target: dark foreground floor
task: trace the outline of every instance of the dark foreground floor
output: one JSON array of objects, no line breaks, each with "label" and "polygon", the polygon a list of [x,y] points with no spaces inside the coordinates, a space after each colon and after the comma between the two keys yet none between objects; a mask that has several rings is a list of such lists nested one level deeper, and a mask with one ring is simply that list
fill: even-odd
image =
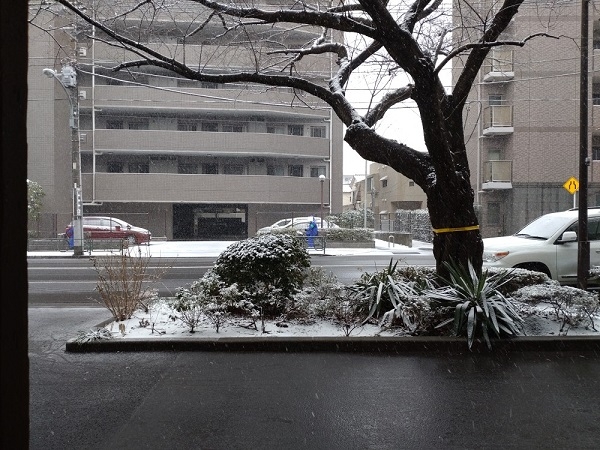
[{"label": "dark foreground floor", "polygon": [[600,356],[594,352],[537,352],[443,355],[422,354],[392,355],[315,353],[233,353],[165,352],[78,354],[64,353],[64,343],[69,338],[106,318],[103,309],[70,309],[30,308],[31,449],[302,449],[427,449],[431,448],[594,449],[600,446]]}]

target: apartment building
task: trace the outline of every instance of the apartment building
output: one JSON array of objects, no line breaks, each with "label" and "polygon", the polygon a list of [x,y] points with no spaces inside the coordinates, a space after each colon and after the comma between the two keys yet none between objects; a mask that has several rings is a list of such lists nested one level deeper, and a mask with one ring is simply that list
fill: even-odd
[{"label": "apartment building", "polygon": [[[576,205],[577,198],[562,186],[571,178],[579,177],[579,140],[580,52],[581,4],[563,1],[550,3],[530,1],[521,6],[518,14],[501,38],[507,40],[522,40],[534,34],[543,32],[560,38],[539,37],[529,40],[524,47],[493,47],[470,93],[464,113],[464,131],[471,170],[472,185],[475,192],[475,202],[480,211],[482,235],[488,237],[514,233],[533,219],[548,212],[568,209]],[[600,204],[600,108],[600,75],[598,71],[600,62],[600,24],[596,12],[590,8],[589,77],[589,142],[590,154],[588,204]],[[489,1],[475,3],[482,11],[496,4]],[[454,69],[461,69],[461,58],[453,65]]]},{"label": "apartment building", "polygon": [[366,181],[367,200],[375,215],[379,215],[383,218],[391,217],[396,210],[415,210],[427,207],[427,199],[423,190],[411,180],[386,165],[375,163],[369,164],[369,175]]},{"label": "apartment building", "polygon": [[[144,67],[114,73],[113,66],[136,57],[114,46],[97,31],[81,23],[71,24],[63,9],[55,9],[56,15],[35,19],[52,33],[30,26],[29,115],[29,178],[41,184],[46,194],[40,223],[36,224],[41,236],[53,236],[63,231],[72,218],[74,169],[72,155],[75,147],[69,129],[70,102],[75,104],[84,215],[114,216],[150,230],[155,237],[164,236],[170,239],[238,239],[253,235],[257,229],[292,215],[318,215],[322,207],[333,213],[342,212],[342,124],[326,105],[313,97],[287,88],[271,88],[251,84],[235,85],[190,81],[158,68]],[[201,61],[205,71],[228,69],[232,71],[252,67],[252,53],[243,42],[210,40],[216,31],[208,26],[186,38],[185,45],[180,30],[190,26],[191,17],[200,23],[206,15],[197,10],[171,9],[168,14],[156,13],[148,45],[155,49],[189,61]],[[332,61],[326,56],[319,56],[299,65],[302,72],[324,84],[329,79]],[[270,26],[270,36],[283,36],[287,45],[301,47],[321,30],[284,29],[283,24],[276,34]],[[76,69],[76,86],[65,89],[58,80],[42,76],[44,68],[54,69],[60,74],[64,66]],[[133,20],[123,20],[123,30],[138,31]],[[267,48],[271,41],[265,39],[262,44]]]},{"label": "apartment building", "polygon": [[373,212],[375,230],[392,230],[396,217],[396,212],[400,210],[415,210],[427,207],[427,197],[423,190],[411,180],[386,165],[375,163],[370,163],[367,169],[369,174],[347,176],[348,186],[350,190],[350,194],[344,210],[362,210],[366,207]]}]

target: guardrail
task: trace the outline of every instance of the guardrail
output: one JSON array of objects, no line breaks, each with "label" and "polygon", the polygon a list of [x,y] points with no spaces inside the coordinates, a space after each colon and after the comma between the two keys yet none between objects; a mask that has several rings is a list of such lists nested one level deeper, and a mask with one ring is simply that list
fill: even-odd
[{"label": "guardrail", "polygon": [[84,250],[90,253],[96,250],[115,250],[121,253],[129,247],[129,242],[125,239],[86,239],[84,243]]},{"label": "guardrail", "polygon": [[305,245],[309,249],[322,250],[325,256],[327,240],[325,236],[302,236],[298,235],[297,238],[303,240]]}]

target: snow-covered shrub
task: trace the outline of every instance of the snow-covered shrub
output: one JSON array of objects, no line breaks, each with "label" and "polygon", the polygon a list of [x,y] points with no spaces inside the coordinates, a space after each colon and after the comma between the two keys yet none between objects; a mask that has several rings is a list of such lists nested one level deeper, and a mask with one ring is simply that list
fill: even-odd
[{"label": "snow-covered shrub", "polygon": [[413,283],[417,287],[425,288],[430,287],[433,282],[437,279],[436,267],[420,266],[406,266],[398,265],[394,275],[395,279],[399,281]]},{"label": "snow-covered shrub", "polygon": [[178,314],[177,318],[188,327],[190,333],[194,333],[196,328],[201,322],[204,315],[201,303],[201,299],[207,297],[202,291],[198,289],[198,285],[195,281],[189,288],[178,288],[176,291],[176,296],[171,306]]},{"label": "snow-covered shrub", "polygon": [[230,315],[232,311],[252,317],[255,309],[252,303],[243,299],[245,292],[240,292],[236,283],[226,286],[214,272],[209,269],[201,279],[194,282],[188,287],[181,287],[176,290],[176,298],[171,302],[171,306],[179,315],[179,319],[190,328],[190,333],[206,318],[215,328],[217,333]]},{"label": "snow-covered shrub", "polygon": [[334,315],[336,301],[343,298],[345,294],[345,289],[344,285],[338,282],[334,274],[325,270],[321,267],[312,267],[308,269],[302,290],[295,295],[293,301],[289,302],[285,312],[287,319],[291,318],[312,319],[316,317],[321,318],[330,318]]},{"label": "snow-covered shrub", "polygon": [[226,321],[229,316],[226,304],[218,301],[222,297],[214,297],[211,299],[205,297],[203,300],[205,300],[200,306],[205,317],[211,322],[215,329],[218,334],[221,327]]},{"label": "snow-covered shrub", "polygon": [[509,295],[514,292],[525,286],[544,285],[555,286],[557,287],[561,285],[555,280],[550,279],[545,273],[518,268],[501,268],[491,267],[483,269],[491,275],[498,276],[504,276],[501,274],[508,274],[509,276],[505,283],[498,287],[498,291],[505,295]]},{"label": "snow-covered shrub", "polygon": [[567,334],[569,328],[581,326],[589,327],[596,331],[594,317],[599,313],[600,308],[597,294],[578,289],[573,287],[552,285],[547,285],[527,286],[522,288],[515,292],[512,296],[514,300],[530,304],[535,304],[546,303],[553,311],[554,317],[560,324],[559,332]]},{"label": "snow-covered shrub", "polygon": [[356,306],[352,304],[352,299],[347,299],[337,298],[329,304],[333,309],[333,316],[335,321],[342,329],[345,336],[350,336],[353,330],[363,325],[362,317],[356,316]]},{"label": "snow-covered shrub", "polygon": [[394,309],[408,297],[417,294],[414,283],[406,281],[397,275],[398,261],[395,262],[391,259],[387,268],[371,273],[367,272],[363,273],[358,281],[348,287],[349,295],[356,307],[356,312],[364,317],[364,322],[368,321],[372,318],[379,320],[383,314]]},{"label": "snow-covered shrub", "polygon": [[240,290],[247,291],[250,296],[249,300],[262,310],[265,315],[272,316],[281,314],[285,309],[286,304],[301,287],[306,274],[306,270],[310,265],[310,259],[302,241],[286,234],[269,234],[258,236],[237,242],[231,245],[223,252],[219,256],[213,268],[214,272],[226,286],[236,283]]},{"label": "snow-covered shrub", "polygon": [[402,330],[411,335],[445,335],[447,331],[437,326],[450,318],[454,313],[454,308],[450,307],[444,307],[437,305],[433,306],[429,298],[420,295],[416,295],[407,298],[395,308],[387,312],[382,318],[379,325],[383,328],[388,328],[397,327]]},{"label": "snow-covered shrub", "polygon": [[[329,216],[327,219],[333,222],[342,228],[357,228],[364,227],[364,215],[365,211],[361,209],[362,210],[348,210],[336,215]],[[367,209],[367,222],[366,224],[368,228],[373,228],[374,224],[374,216],[372,210]]]},{"label": "snow-covered shrub", "polygon": [[369,242],[373,240],[373,232],[371,229],[359,228],[326,228],[319,231],[319,233],[325,235],[328,241],[345,242]]},{"label": "snow-covered shrub", "polygon": [[113,337],[111,333],[108,329],[104,328],[97,329],[92,329],[89,331],[79,331],[77,336],[74,341],[78,344],[83,344],[97,341],[106,340],[112,339]]},{"label": "snow-covered shrub", "polygon": [[294,229],[296,228],[290,227],[286,227],[284,228],[274,228],[264,231],[258,231],[256,235],[274,234],[280,234],[292,236],[296,236],[299,234],[297,233],[304,234],[299,230]]}]

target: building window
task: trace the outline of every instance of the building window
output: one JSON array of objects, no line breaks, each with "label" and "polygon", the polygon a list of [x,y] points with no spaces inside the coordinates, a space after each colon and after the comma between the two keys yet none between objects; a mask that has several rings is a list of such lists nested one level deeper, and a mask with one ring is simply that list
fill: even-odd
[{"label": "building window", "polygon": [[149,164],[147,163],[129,163],[128,168],[129,173],[149,173]]},{"label": "building window", "polygon": [[198,172],[198,165],[189,163],[188,164],[180,163],[178,166],[178,173],[181,174],[197,174]]},{"label": "building window", "polygon": [[304,126],[302,125],[288,125],[288,135],[301,136],[303,136],[304,132]]},{"label": "building window", "polygon": [[408,187],[413,187],[415,185],[414,181],[409,181],[408,185],[410,186]]},{"label": "building window", "polygon": [[488,202],[487,205],[487,225],[500,225],[500,202]]},{"label": "building window", "polygon": [[311,137],[320,138],[325,138],[326,136],[326,128],[323,126],[312,126],[310,127]]},{"label": "building window", "polygon": [[499,149],[492,149],[488,150],[488,160],[491,161],[497,161],[501,160],[501,150]]},{"label": "building window", "polygon": [[237,123],[227,123],[222,125],[222,131],[225,132],[235,132],[237,133],[246,132],[246,126],[245,124]]},{"label": "building window", "polygon": [[284,131],[284,127],[280,125],[267,125],[266,128],[266,132],[270,134],[285,134]]},{"label": "building window", "polygon": [[327,176],[326,175],[326,167],[324,166],[317,166],[315,167],[311,167],[310,170],[310,176],[313,177],[318,177],[321,175]]},{"label": "building window", "polygon": [[149,130],[149,121],[147,120],[136,120],[138,121],[133,121],[128,123],[128,128],[131,130]]},{"label": "building window", "polygon": [[223,173],[225,174],[234,175],[243,175],[244,173],[244,166],[240,164],[226,164],[223,169]]},{"label": "building window", "polygon": [[592,96],[593,101],[593,105],[600,105],[600,93],[593,93]]},{"label": "building window", "polygon": [[489,105],[492,106],[502,106],[504,103],[504,98],[502,94],[490,94],[488,98]]},{"label": "building window", "polygon": [[216,163],[205,163],[203,164],[202,165],[202,173],[205,174],[218,174],[218,164]]},{"label": "building window", "polygon": [[208,132],[218,132],[218,123],[214,122],[203,122],[201,125],[201,131]]},{"label": "building window", "polygon": [[197,131],[197,123],[192,121],[182,120],[178,120],[177,126],[177,130],[180,131]]},{"label": "building window", "polygon": [[288,176],[301,177],[303,177],[303,166],[301,165],[289,165],[288,168]]},{"label": "building window", "polygon": [[267,175],[272,176],[283,176],[284,174],[284,170],[283,166],[279,165],[268,165],[267,168]]},{"label": "building window", "polygon": [[388,185],[388,180],[386,179],[387,180],[382,180],[382,188],[386,188]]},{"label": "building window", "polygon": [[201,88],[210,89],[217,89],[219,88],[219,84],[214,82],[201,81],[200,84]]},{"label": "building window", "polygon": [[107,172],[110,173],[122,173],[123,171],[123,163],[121,162],[111,161],[107,163]]},{"label": "building window", "polygon": [[107,120],[106,124],[106,128],[109,129],[123,129],[123,121],[121,120]]},{"label": "building window", "polygon": [[600,146],[592,146],[592,159],[596,161],[600,160]]},{"label": "building window", "polygon": [[368,177],[366,180],[366,190],[367,192],[371,192],[373,189],[373,177]]}]

